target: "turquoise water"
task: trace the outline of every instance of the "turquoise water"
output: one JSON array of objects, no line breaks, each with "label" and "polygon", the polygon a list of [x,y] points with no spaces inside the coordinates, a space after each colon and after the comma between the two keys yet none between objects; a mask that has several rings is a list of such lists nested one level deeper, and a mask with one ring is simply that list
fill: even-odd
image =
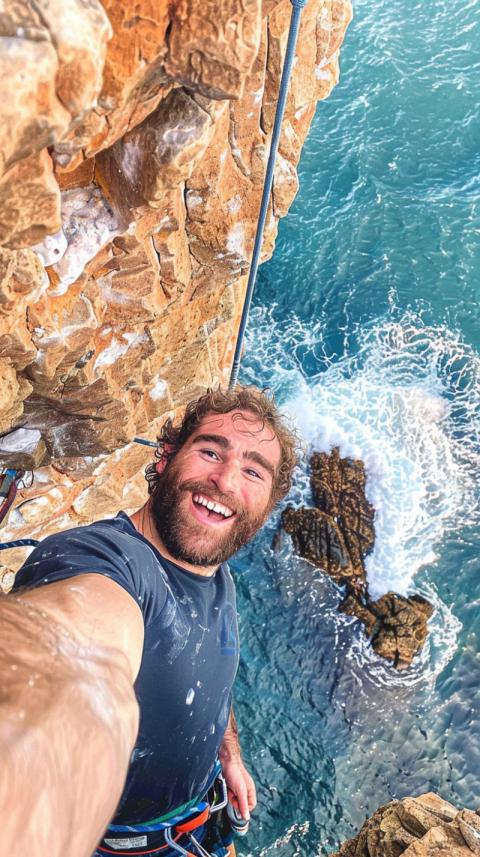
[{"label": "turquoise water", "polygon": [[[372,593],[422,591],[435,605],[428,644],[409,672],[399,674],[373,656],[356,620],[336,614],[339,592],[320,572],[294,556],[287,536],[275,552],[271,547],[279,517],[232,563],[238,585],[243,654],[236,686],[236,705],[245,755],[258,784],[259,806],[242,854],[331,854],[343,839],[353,835],[369,814],[392,798],[434,790],[458,806],[480,807],[480,316],[480,4],[477,0],[394,4],[357,0],[341,55],[341,81],[328,101],[320,104],[300,162],[300,192],[287,218],[281,222],[274,260],[261,267],[241,380],[269,384],[292,413],[311,449],[328,449],[337,442],[343,453],[363,457],[368,473],[367,493],[376,508],[376,547],[366,566]],[[306,465],[298,476],[291,499],[294,504],[311,503]]]}]

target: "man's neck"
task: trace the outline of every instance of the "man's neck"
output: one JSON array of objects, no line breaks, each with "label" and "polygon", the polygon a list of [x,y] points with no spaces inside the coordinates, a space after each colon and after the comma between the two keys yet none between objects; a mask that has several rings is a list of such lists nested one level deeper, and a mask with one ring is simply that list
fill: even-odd
[{"label": "man's neck", "polygon": [[206,577],[211,577],[215,572],[218,566],[206,567],[199,567],[172,556],[166,547],[157,530],[154,524],[150,509],[150,499],[148,502],[129,518],[138,532],[154,545],[164,558],[193,573]]}]

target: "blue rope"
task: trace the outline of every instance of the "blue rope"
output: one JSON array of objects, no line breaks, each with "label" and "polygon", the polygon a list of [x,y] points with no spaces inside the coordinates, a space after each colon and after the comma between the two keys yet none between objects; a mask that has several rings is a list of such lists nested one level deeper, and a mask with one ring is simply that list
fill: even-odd
[{"label": "blue rope", "polygon": [[6,542],[0,543],[0,550],[7,550],[7,548],[15,548],[34,547],[41,543],[36,539],[17,539],[16,542]]},{"label": "blue rope", "polygon": [[136,437],[135,436],[134,441],[134,442],[156,448],[158,445],[156,442],[150,441]]},{"label": "blue rope", "polygon": [[35,546],[39,544],[39,541],[34,539],[21,539],[13,541],[4,543],[0,543],[0,550],[20,547],[27,546]]},{"label": "blue rope", "polygon": [[247,287],[229,384],[229,390],[233,390],[236,386],[242,353],[243,343],[258,268],[263,236],[273,182],[275,164],[282,124],[293,65],[302,9],[306,6],[308,0],[291,0],[292,10],[289,33],[284,64],[280,86],[269,156],[265,177],[262,197]]},{"label": "blue rope", "polygon": [[37,546],[40,542],[34,539],[20,539],[13,541],[4,543],[0,543],[0,550],[20,547],[27,546]]}]

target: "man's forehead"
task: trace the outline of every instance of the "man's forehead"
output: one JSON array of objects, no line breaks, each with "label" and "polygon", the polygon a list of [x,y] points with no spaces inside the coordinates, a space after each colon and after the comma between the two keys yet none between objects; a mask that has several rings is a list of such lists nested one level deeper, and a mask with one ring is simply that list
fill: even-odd
[{"label": "man's forehead", "polygon": [[192,433],[189,440],[193,440],[196,436],[204,434],[217,434],[233,438],[239,437],[252,447],[256,446],[261,447],[263,455],[271,450],[269,457],[273,455],[278,462],[280,455],[280,444],[272,427],[253,413],[238,410],[224,414],[209,414],[204,417],[199,425]]},{"label": "man's forehead", "polygon": [[192,434],[203,433],[208,426],[209,430],[217,429],[215,430],[225,429],[228,431],[234,430],[240,434],[255,437],[260,436],[263,438],[272,440],[276,437],[272,428],[264,421],[252,413],[238,410],[222,414],[209,414],[204,417],[199,425]]}]

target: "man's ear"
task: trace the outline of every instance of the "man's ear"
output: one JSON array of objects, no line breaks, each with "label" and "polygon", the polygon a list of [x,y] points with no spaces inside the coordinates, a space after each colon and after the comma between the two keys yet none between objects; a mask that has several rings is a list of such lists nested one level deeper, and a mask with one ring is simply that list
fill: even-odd
[{"label": "man's ear", "polygon": [[172,444],[165,443],[163,449],[162,455],[158,462],[156,463],[155,468],[156,472],[159,474],[163,473],[171,457],[178,449],[178,447]]}]

